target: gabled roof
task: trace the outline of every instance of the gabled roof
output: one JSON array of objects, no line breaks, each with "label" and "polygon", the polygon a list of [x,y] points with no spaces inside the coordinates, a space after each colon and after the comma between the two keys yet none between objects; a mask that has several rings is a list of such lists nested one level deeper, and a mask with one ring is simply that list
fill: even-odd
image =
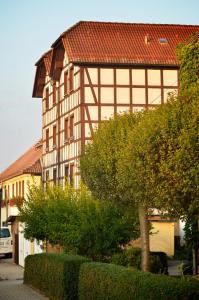
[{"label": "gabled roof", "polygon": [[[199,25],[180,25],[158,24],[124,23],[98,22],[84,21],[80,21],[61,34],[59,38],[52,44],[52,50],[53,48],[51,63],[51,75],[53,75],[53,69],[56,68],[56,63],[57,57],[63,57],[61,48],[64,48],[67,54],[69,61],[76,64],[105,64],[128,65],[158,65],[177,66],[178,62],[176,56],[176,47],[180,42],[185,42],[187,38],[194,33],[199,31]],[[42,97],[41,92],[39,93],[33,90],[33,97]],[[43,55],[39,61],[41,65],[43,59]],[[62,65],[59,63],[58,68]],[[37,69],[39,65],[37,62]]]},{"label": "gabled roof", "polygon": [[18,159],[5,170],[1,173],[0,174],[0,182],[2,182],[17,176],[24,174],[40,175],[42,171],[41,164],[40,160],[42,155],[42,144],[41,140],[35,144],[28,150]]}]

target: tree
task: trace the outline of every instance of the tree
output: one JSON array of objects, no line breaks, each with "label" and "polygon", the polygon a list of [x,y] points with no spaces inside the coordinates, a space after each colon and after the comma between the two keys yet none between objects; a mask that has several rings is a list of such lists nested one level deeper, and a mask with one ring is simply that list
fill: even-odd
[{"label": "tree", "polygon": [[129,155],[129,151],[132,151],[131,145],[132,139],[134,144],[134,137],[137,136],[137,127],[141,122],[145,114],[143,113],[136,114],[126,114],[118,116],[107,122],[100,124],[99,129],[94,133],[93,142],[86,146],[85,152],[80,161],[80,167],[83,180],[95,196],[102,200],[108,200],[115,203],[119,206],[127,207],[133,215],[139,211],[139,216],[142,245],[142,268],[145,272],[149,270],[149,229],[147,217],[147,212],[148,204],[151,203],[151,191],[146,191],[145,184],[146,173],[144,178],[142,173],[138,172],[138,169],[143,158],[140,153],[139,142],[134,148],[134,152]]},{"label": "tree", "polygon": [[45,190],[41,187],[31,186],[28,199],[20,209],[20,220],[25,223],[24,233],[27,239],[35,239],[49,242],[54,245],[59,245],[63,247],[65,251],[86,255],[95,259],[102,258],[108,256],[117,251],[124,244],[129,242],[129,240],[138,236],[138,228],[136,218],[120,210],[113,204],[100,202],[92,197],[90,193],[83,187],[77,191],[73,190],[68,184],[64,187],[58,186],[51,186],[49,184]]}]

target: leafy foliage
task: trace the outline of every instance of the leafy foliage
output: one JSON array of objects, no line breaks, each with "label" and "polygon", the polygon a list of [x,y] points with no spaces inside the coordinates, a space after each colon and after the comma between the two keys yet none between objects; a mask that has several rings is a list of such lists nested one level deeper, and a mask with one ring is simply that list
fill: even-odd
[{"label": "leafy foliage", "polygon": [[[85,155],[81,156],[80,164],[82,179],[96,197],[103,200],[117,201],[117,205],[128,205],[128,207],[133,204],[132,198],[133,194],[131,192],[131,186],[129,186],[129,180],[123,180],[121,185],[122,175],[120,172],[120,165],[123,161],[125,159],[124,150],[127,146],[129,142],[129,137],[135,125],[139,120],[142,114],[123,114],[125,115],[116,116],[115,118],[103,123],[101,123],[97,131],[95,132],[92,143],[87,144],[85,151]],[[128,177],[129,173],[125,176]]]},{"label": "leafy foliage", "polygon": [[199,39],[194,39],[194,35],[192,38],[193,42],[188,43],[184,44],[180,44],[177,48],[177,54],[180,64],[180,75],[181,91],[186,91],[195,87],[199,84],[199,78],[198,74],[199,66]]},{"label": "leafy foliage", "polygon": [[198,281],[188,281],[163,275],[159,275],[132,270],[124,267],[109,264],[95,263],[84,263],[80,268],[79,297],[80,300],[89,300],[93,299],[98,300],[110,299],[117,300],[124,299],[122,300],[147,299],[154,300],[159,299],[161,300],[198,299],[199,295],[199,285]]},{"label": "leafy foliage", "polygon": [[[139,248],[130,248],[122,251],[113,255],[111,261],[112,263],[128,267],[133,267],[140,270],[141,268],[141,249]],[[161,273],[168,274],[167,255],[163,252],[150,252],[150,271],[153,273]]]},{"label": "leafy foliage", "polygon": [[131,239],[138,237],[138,226],[136,217],[120,210],[112,203],[101,202],[94,199],[88,191],[83,187],[78,191],[73,190],[70,186],[63,187],[55,186],[47,186],[46,191],[40,187],[33,186],[30,190],[29,198],[20,209],[20,220],[25,223],[24,233],[26,238],[31,239],[46,240],[55,245],[58,244],[64,248],[66,252],[71,251],[75,253],[86,255],[95,259],[108,255],[117,251],[120,247]]},{"label": "leafy foliage", "polygon": [[197,217],[191,216],[189,215],[185,217],[185,225],[184,229],[185,235],[186,246],[189,250],[194,249],[198,249],[199,245],[199,234],[198,221]]},{"label": "leafy foliage", "polygon": [[78,299],[78,287],[79,271],[81,264],[90,261],[86,257],[68,255],[64,254],[60,255],[52,254],[46,254],[42,253],[42,254],[31,255],[25,258],[24,284],[28,284],[40,290],[47,296],[51,299],[68,300],[73,300]]}]

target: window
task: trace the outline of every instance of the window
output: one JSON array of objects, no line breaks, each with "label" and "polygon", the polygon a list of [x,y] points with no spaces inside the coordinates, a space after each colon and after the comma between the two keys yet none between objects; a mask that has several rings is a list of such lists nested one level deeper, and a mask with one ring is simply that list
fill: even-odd
[{"label": "window", "polygon": [[46,182],[50,181],[49,180],[49,170],[47,170],[45,174],[46,174]]},{"label": "window", "polygon": [[14,184],[12,184],[12,197],[14,197]]},{"label": "window", "polygon": [[69,166],[67,165],[65,165],[65,179],[67,180],[69,176]]},{"label": "window", "polygon": [[66,143],[69,137],[68,134],[68,127],[69,123],[68,125],[69,121],[68,123],[68,118],[65,119],[64,128],[64,140]]},{"label": "window", "polygon": [[56,184],[57,180],[57,170],[55,169],[53,169],[53,183]]},{"label": "window", "polygon": [[21,181],[19,181],[19,196],[21,196]]},{"label": "window", "polygon": [[74,136],[74,116],[73,114],[70,118],[70,138],[73,138]]},{"label": "window", "polygon": [[8,228],[1,228],[0,231],[0,238],[6,238],[10,237],[10,232]]},{"label": "window", "polygon": [[70,70],[70,80],[69,78],[70,82],[70,86],[69,87],[71,92],[74,88],[74,70],[73,66]]},{"label": "window", "polygon": [[49,129],[46,129],[46,151],[50,150],[49,149]]},{"label": "window", "polygon": [[5,185],[4,190],[4,194],[6,200],[7,198],[7,190]]},{"label": "window", "polygon": [[18,182],[16,182],[16,197],[18,197]]},{"label": "window", "polygon": [[56,105],[56,82],[53,82],[53,106]]},{"label": "window", "polygon": [[7,190],[8,194],[7,192],[7,198],[10,199],[10,186],[8,184],[8,192]]},{"label": "window", "polygon": [[24,197],[24,179],[22,182],[22,197]]},{"label": "window", "polygon": [[56,126],[57,125],[53,126],[53,147],[57,146],[56,145]]},{"label": "window", "polygon": [[70,185],[73,186],[74,184],[74,166],[72,163],[70,166]]},{"label": "window", "polygon": [[50,109],[49,108],[49,88],[46,88],[46,110]]},{"label": "window", "polygon": [[65,96],[68,92],[68,71],[64,73],[64,94]]}]

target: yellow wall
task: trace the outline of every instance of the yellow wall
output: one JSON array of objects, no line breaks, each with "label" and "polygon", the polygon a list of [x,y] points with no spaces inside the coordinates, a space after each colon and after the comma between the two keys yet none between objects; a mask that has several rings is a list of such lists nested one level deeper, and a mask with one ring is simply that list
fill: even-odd
[{"label": "yellow wall", "polygon": [[151,221],[152,227],[152,231],[151,229],[152,235],[150,235],[150,251],[161,251],[165,252],[168,256],[173,256],[174,254],[174,222],[170,222],[162,221],[163,222],[157,221],[153,221],[152,223]]}]

